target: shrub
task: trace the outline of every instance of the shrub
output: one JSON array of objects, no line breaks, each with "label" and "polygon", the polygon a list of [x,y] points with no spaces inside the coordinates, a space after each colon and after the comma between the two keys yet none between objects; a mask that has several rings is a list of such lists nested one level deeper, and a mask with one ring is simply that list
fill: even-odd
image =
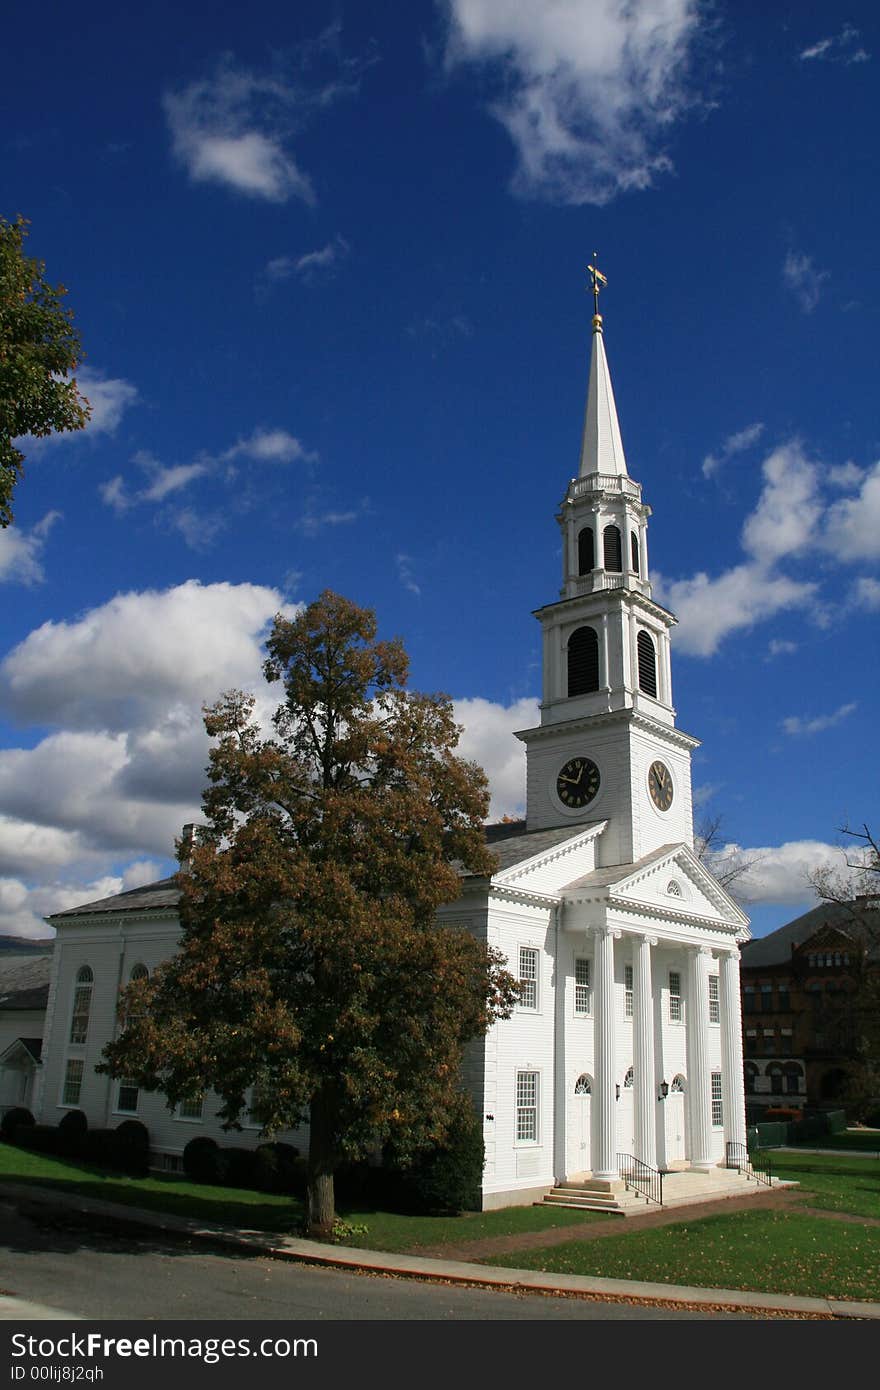
[{"label": "shrub", "polygon": [[298,1163],[298,1149],[284,1142],[269,1142],[258,1146],[254,1155],[254,1183],[258,1190],[267,1192],[280,1193],[290,1192],[299,1188],[303,1181],[302,1165]]},{"label": "shrub", "polygon": [[228,1186],[247,1188],[256,1187],[257,1165],[255,1151],[234,1147],[228,1147],[220,1150],[220,1163],[223,1180]]},{"label": "shrub", "polygon": [[484,1162],[484,1146],[481,1125],[468,1096],[462,1096],[456,1108],[446,1139],[443,1144],[418,1155],[412,1165],[400,1172],[403,1199],[416,1210],[429,1214],[457,1214],[466,1209],[478,1209],[480,1189]]},{"label": "shrub", "polygon": [[33,1126],[36,1122],[31,1112],[24,1107],[13,1107],[5,1113],[0,1121],[0,1135],[9,1142],[13,1143],[17,1142],[15,1135],[16,1129],[20,1126]]},{"label": "shrub", "polygon": [[58,1124],[58,1134],[59,1152],[66,1156],[72,1157],[81,1155],[84,1151],[88,1126],[88,1121],[84,1112],[80,1110],[71,1110],[64,1114]]},{"label": "shrub", "polygon": [[192,1181],[216,1185],[221,1179],[221,1156],[220,1149],[216,1141],[208,1136],[196,1136],[188,1142],[184,1149],[182,1159],[185,1173]]},{"label": "shrub", "polygon": [[29,1124],[16,1126],[16,1143],[22,1147],[32,1151],[48,1154],[57,1155],[62,1152],[61,1145],[62,1137],[57,1126]]},{"label": "shrub", "polygon": [[119,1166],[135,1176],[145,1176],[149,1170],[149,1156],[150,1152],[149,1133],[145,1125],[134,1119],[126,1119],[119,1124],[114,1132],[116,1156]]}]

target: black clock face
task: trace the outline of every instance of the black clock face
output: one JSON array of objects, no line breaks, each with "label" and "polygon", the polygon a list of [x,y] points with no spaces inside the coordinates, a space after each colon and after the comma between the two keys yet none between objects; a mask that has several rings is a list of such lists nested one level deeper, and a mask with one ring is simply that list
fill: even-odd
[{"label": "black clock face", "polygon": [[574,757],[567,762],[559,772],[556,783],[556,790],[560,801],[569,809],[580,809],[588,805],[597,795],[600,785],[600,775],[598,767],[591,759],[584,757]]},{"label": "black clock face", "polygon": [[662,762],[656,761],[651,764],[648,776],[648,785],[651,798],[657,808],[666,812],[672,804],[674,793],[672,778],[670,772]]}]

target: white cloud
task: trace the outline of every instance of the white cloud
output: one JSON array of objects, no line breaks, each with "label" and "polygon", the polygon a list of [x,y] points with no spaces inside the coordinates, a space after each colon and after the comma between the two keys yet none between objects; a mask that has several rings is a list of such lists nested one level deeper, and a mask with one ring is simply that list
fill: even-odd
[{"label": "white cloud", "polygon": [[849,24],[845,24],[839,34],[821,39],[801,51],[798,56],[801,61],[814,61],[818,60],[839,63],[846,65],[862,63],[870,60],[870,55],[859,42],[859,30]]},{"label": "white cloud", "polygon": [[297,90],[291,83],[271,76],[264,76],[234,67],[229,59],[222,62],[211,77],[191,82],[182,89],[164,94],[163,105],[172,138],[173,153],[194,182],[215,182],[244,195],[282,204],[294,196],[310,204],[316,201],[311,181],[299,168],[287,145],[290,134],[290,115],[297,102]]},{"label": "white cloud", "polygon": [[258,428],[246,439],[241,439],[220,455],[222,462],[232,461],[240,457],[247,457],[260,461],[283,463],[302,460],[310,462],[317,460],[318,456],[316,452],[307,450],[298,439],[282,429],[274,429],[270,430]]},{"label": "white cloud", "polygon": [[817,270],[811,256],[789,250],[786,255],[783,265],[783,280],[787,288],[791,290],[805,313],[812,313],[817,306],[825,284],[830,278],[830,272]]},{"label": "white cloud", "polygon": [[163,501],[167,496],[180,490],[196,479],[204,475],[208,470],[208,465],[202,461],[188,464],[167,467],[157,464],[153,470],[151,483],[140,495],[140,499],[149,502]]},{"label": "white cloud", "polygon": [[845,872],[845,859],[842,849],[825,843],[809,840],[787,842],[777,846],[744,848],[736,844],[726,845],[723,853],[739,856],[752,863],[752,867],[736,886],[737,894],[752,903],[801,903],[815,896],[808,877],[819,869],[828,868],[838,872]]},{"label": "white cloud", "polygon": [[747,630],[782,611],[806,605],[816,592],[816,584],[797,581],[782,575],[769,573],[756,564],[742,564],[714,578],[702,571],[687,579],[671,581],[655,574],[655,584],[661,599],[678,617],[678,625],[671,634],[676,649],[691,655],[712,656],[726,636],[738,630]]},{"label": "white cloud", "polygon": [[856,487],[863,479],[866,471],[851,461],[844,464],[830,467],[827,471],[827,477],[830,484],[843,488],[849,488]]},{"label": "white cloud", "polygon": [[30,886],[16,878],[0,879],[0,934],[51,940],[54,933],[44,920],[46,916],[110,896],[122,891],[156,881],[161,875],[161,866],[151,861],[139,861],[130,865],[120,874],[106,874],[90,880],[53,881],[43,885]]},{"label": "white cloud", "polygon": [[251,681],[260,669],[262,635],[275,612],[286,608],[280,592],[257,585],[220,583],[204,585],[192,580],[165,591],[124,592],[72,622],[46,622],[12,650],[0,666],[0,703],[18,719],[69,728],[118,731],[153,722],[161,713],[179,705],[195,709],[224,689]]},{"label": "white cloud", "polygon": [[29,532],[13,526],[0,530],[0,582],[16,582],[29,585],[43,582],[45,575],[42,562],[42,554],[51,528],[62,515],[57,511],[50,511]]},{"label": "white cloud", "polygon": [[859,606],[872,611],[880,611],[880,582],[873,578],[865,576],[858,579],[853,589],[852,602],[854,606]]},{"label": "white cloud", "polygon": [[695,0],[546,0],[540,4],[524,4],[519,0],[444,0],[450,23],[446,67],[467,63],[494,65],[502,91],[490,108],[514,142],[520,162],[512,186],[517,194],[574,204],[605,204],[622,191],[646,188],[673,166],[662,146],[663,138],[689,101],[685,83],[691,52],[700,28],[700,7]]},{"label": "white cloud", "polygon": [[412,557],[400,552],[396,557],[396,564],[400,583],[405,589],[417,596],[421,596],[421,590],[413,575],[413,564]]},{"label": "white cloud", "polygon": [[823,530],[822,543],[840,562],[880,558],[880,463],[876,463],[862,479],[862,486],[856,496],[837,500],[829,509],[826,526]]},{"label": "white cloud", "polygon": [[798,650],[798,643],[785,639],[771,639],[768,645],[768,659],[781,655],[785,655],[792,654]]},{"label": "white cloud", "polygon": [[764,425],[760,422],[756,422],[729,436],[725,439],[716,454],[709,454],[703,459],[702,469],[703,475],[707,478],[715,476],[723,464],[736,455],[750,448],[763,435]]},{"label": "white cloud", "polygon": [[786,734],[793,736],[813,735],[835,726],[850,716],[857,709],[857,702],[850,702],[840,706],[836,711],[828,715],[814,717],[810,719],[797,716],[790,716],[781,721],[781,726]]},{"label": "white cloud", "polygon": [[491,795],[490,818],[497,819],[504,815],[518,816],[524,813],[525,789],[525,746],[512,736],[515,731],[535,726],[540,721],[539,702],[535,699],[520,699],[507,707],[481,698],[466,698],[454,700],[455,718],[464,728],[458,750],[460,755],[477,762],[488,773]]},{"label": "white cloud", "polygon": [[358,507],[344,510],[328,509],[321,511],[315,509],[314,505],[310,503],[295,525],[306,536],[313,537],[321,533],[324,529],[353,524],[362,518],[369,510],[369,502],[364,498]]},{"label": "white cloud", "polygon": [[95,368],[84,367],[75,374],[79,390],[88,400],[91,410],[90,417],[83,430],[58,432],[43,436],[24,436],[19,442],[24,454],[37,454],[60,443],[72,441],[86,436],[91,437],[114,434],[127,410],[137,403],[139,396],[137,388],[131,383],[122,378],[111,378]]},{"label": "white cloud", "polygon": [[799,443],[794,441],[775,449],[763,463],[764,487],[755,510],[745,523],[742,534],[743,548],[762,564],[769,564],[785,556],[797,554],[814,540],[816,524],[822,509],[818,494],[818,471],[816,466],[806,458]]}]

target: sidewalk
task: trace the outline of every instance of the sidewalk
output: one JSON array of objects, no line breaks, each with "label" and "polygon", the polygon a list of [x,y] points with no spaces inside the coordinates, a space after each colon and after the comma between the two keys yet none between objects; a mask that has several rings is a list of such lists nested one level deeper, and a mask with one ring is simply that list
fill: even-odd
[{"label": "sidewalk", "polygon": [[[81,1215],[108,1219],[119,1225],[172,1233],[286,1260],[362,1272],[543,1294],[559,1293],[595,1299],[751,1312],[757,1315],[845,1320],[880,1320],[880,1304],[722,1289],[711,1289],[484,1266],[454,1259],[373,1251],[328,1244],[260,1231],[235,1229],[153,1211],[33,1186],[0,1182],[0,1197],[20,1203],[76,1212]],[[0,1320],[55,1316],[51,1310],[23,1313],[19,1301],[0,1294]]]}]

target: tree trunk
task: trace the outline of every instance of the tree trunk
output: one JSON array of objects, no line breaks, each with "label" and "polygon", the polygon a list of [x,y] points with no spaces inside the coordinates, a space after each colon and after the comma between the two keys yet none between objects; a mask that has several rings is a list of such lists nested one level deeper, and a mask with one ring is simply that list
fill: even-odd
[{"label": "tree trunk", "polygon": [[319,1094],[313,1098],[310,1109],[310,1134],[307,1173],[307,1191],[306,1234],[319,1239],[331,1238],[335,1219],[334,1170],[337,1162],[332,1139],[333,1126],[332,1121],[333,1108],[325,1094]]}]

